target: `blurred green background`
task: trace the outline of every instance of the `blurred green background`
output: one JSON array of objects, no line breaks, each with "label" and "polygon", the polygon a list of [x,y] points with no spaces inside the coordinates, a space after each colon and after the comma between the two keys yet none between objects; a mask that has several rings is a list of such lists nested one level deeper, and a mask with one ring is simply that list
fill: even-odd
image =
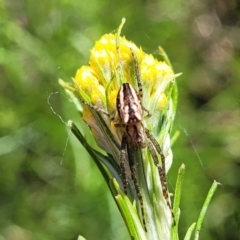
[{"label": "blurred green background", "polygon": [[187,228],[197,218],[206,195],[214,179],[221,183],[211,203],[200,234],[200,239],[240,239],[240,81],[240,5],[237,0],[200,1],[194,0],[190,1],[178,0],[174,1],[140,0],[125,1],[93,0],[84,1],[72,0],[44,0],[40,2],[28,0],[1,0],[0,5],[0,175],[0,239],[15,240],[45,239],[74,240],[81,234],[87,239],[114,239],[119,240],[130,239],[117,208],[100,173],[86,152],[62,122],[71,119],[83,129],[77,112],[58,84],[58,77],[70,82],[78,67],[88,62],[89,51],[101,35],[114,31],[119,25],[122,17],[126,17],[127,21],[122,32],[128,39],[143,47],[144,51],[157,55],[157,48],[160,44],[167,52],[172,62],[175,72],[183,72],[182,76],[177,79],[179,88],[179,104],[174,131],[180,131],[181,135],[174,146],[174,162],[168,177],[170,191],[174,192],[175,183],[178,169],[183,162],[187,166],[181,204],[180,239],[182,239]]}]

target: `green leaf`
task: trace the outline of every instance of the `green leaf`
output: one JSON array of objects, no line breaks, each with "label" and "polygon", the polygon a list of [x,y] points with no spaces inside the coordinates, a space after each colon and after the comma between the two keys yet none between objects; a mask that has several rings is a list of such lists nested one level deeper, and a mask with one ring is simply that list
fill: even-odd
[{"label": "green leaf", "polygon": [[146,234],[141,223],[135,208],[134,207],[127,195],[124,194],[121,189],[118,183],[114,178],[111,182],[111,189],[114,189],[114,192],[115,200],[122,216],[124,220],[128,230],[131,237],[131,239],[138,240],[147,240]]},{"label": "green leaf", "polygon": [[174,200],[173,207],[173,211],[175,218],[176,226],[173,226],[171,230],[171,239],[173,240],[177,240],[179,239],[178,234],[178,224],[180,216],[180,202],[182,190],[182,185],[185,172],[185,166],[183,163],[180,168],[179,168],[177,181],[176,183]]},{"label": "green leaf", "polygon": [[199,232],[200,232],[203,221],[208,207],[215,191],[216,191],[217,187],[220,184],[214,180],[214,181],[208,193],[202,208],[198,219],[197,222],[196,226],[195,237],[194,239],[197,240],[199,239]]},{"label": "green leaf", "polygon": [[[73,133],[84,147],[88,152],[98,167],[108,185],[111,178],[115,177],[118,181],[122,181],[120,179],[120,171],[119,167],[115,161],[109,156],[104,155],[94,149],[89,145],[84,137],[80,131],[75,124],[71,121],[69,121],[68,124],[70,128]],[[108,172],[106,169],[103,165],[103,164],[108,168]],[[110,171],[111,174],[109,175],[109,171]]]},{"label": "green leaf", "polygon": [[83,236],[79,235],[77,239],[78,240],[86,240]]},{"label": "green leaf", "polygon": [[196,222],[194,222],[188,229],[186,234],[184,238],[184,240],[190,240],[192,235],[192,233],[196,225]]},{"label": "green leaf", "polygon": [[176,224],[178,225],[179,219],[180,215],[179,217],[178,210],[180,206],[181,195],[182,191],[182,185],[185,172],[185,166],[183,163],[180,168],[179,167],[177,182],[176,182],[174,202],[173,207],[173,211],[176,219],[174,220],[176,220]]}]

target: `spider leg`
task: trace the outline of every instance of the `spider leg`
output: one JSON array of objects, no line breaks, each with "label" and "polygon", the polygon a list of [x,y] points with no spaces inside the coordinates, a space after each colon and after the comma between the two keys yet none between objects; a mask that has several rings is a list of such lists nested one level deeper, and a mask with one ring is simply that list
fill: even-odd
[{"label": "spider leg", "polygon": [[[158,170],[161,183],[162,187],[162,192],[168,206],[171,212],[174,224],[175,225],[176,225],[175,218],[171,204],[169,200],[169,193],[167,185],[166,174],[165,161],[165,157],[161,148],[159,144],[152,134],[150,133],[148,129],[145,129],[146,134],[150,141],[149,140],[147,144],[153,159],[154,163]],[[160,165],[157,154],[156,155],[156,150],[158,154],[159,154],[161,158],[161,162],[162,164]]]},{"label": "spider leg", "polygon": [[[104,109],[93,105],[85,101],[81,95],[80,94],[76,94],[80,102],[85,105],[89,107],[89,108],[94,110],[107,116],[110,118],[112,118],[111,114],[109,113]],[[80,89],[78,85],[76,83],[76,88],[77,92],[79,92],[79,88]]]},{"label": "spider leg", "polygon": [[129,165],[131,173],[131,176],[134,186],[140,205],[142,217],[142,221],[145,231],[147,232],[145,217],[143,202],[143,200],[138,183],[137,177],[136,174],[136,166],[134,160],[134,151],[136,151],[139,149],[136,149],[132,146],[129,144],[127,144],[128,156]]},{"label": "spider leg", "polygon": [[132,54],[134,66],[135,75],[137,80],[138,90],[138,95],[141,102],[142,102],[143,94],[143,90],[141,81],[140,76],[139,66],[136,55],[135,55],[134,51],[130,48]]},{"label": "spider leg", "polygon": [[127,194],[127,183],[128,183],[127,181],[125,168],[126,154],[127,139],[127,135],[125,134],[123,134],[122,139],[120,153],[120,164],[119,162],[121,172],[121,176],[124,190],[125,194]]},{"label": "spider leg", "polygon": [[145,120],[151,117],[153,115],[148,111],[150,110],[147,110],[143,105],[142,108],[147,114],[148,115],[144,116],[144,120]]},{"label": "spider leg", "polygon": [[[138,88],[138,96],[141,103],[141,105],[142,105],[143,93],[143,89],[141,81],[140,74],[139,66],[136,55],[135,54],[132,49],[130,49],[132,54],[134,65],[135,76],[136,76]],[[144,119],[146,119],[152,116],[150,112],[143,106],[142,107],[142,108],[147,114],[148,115],[144,116]]]}]

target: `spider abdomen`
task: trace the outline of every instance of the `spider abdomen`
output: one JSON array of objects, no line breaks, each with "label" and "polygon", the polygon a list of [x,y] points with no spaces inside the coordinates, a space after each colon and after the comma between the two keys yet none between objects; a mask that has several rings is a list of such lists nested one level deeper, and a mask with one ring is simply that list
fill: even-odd
[{"label": "spider abdomen", "polygon": [[117,105],[116,107],[118,111],[118,114],[122,123],[128,125],[133,125],[137,123],[142,121],[142,106],[136,91],[129,83],[123,83],[118,93],[117,98]]}]

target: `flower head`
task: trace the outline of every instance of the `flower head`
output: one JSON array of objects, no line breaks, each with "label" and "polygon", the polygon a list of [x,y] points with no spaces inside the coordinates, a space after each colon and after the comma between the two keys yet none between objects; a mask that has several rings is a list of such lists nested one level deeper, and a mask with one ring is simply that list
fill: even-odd
[{"label": "flower head", "polygon": [[[153,132],[155,136],[159,137],[159,122],[162,118],[162,112],[167,109],[169,102],[169,97],[171,97],[168,92],[169,87],[176,77],[171,68],[165,61],[159,61],[151,55],[145,53],[132,42],[116,34],[105,34],[96,42],[91,52],[89,65],[80,67],[75,75],[74,82],[77,93],[86,102],[104,110],[113,115],[117,112],[116,103],[117,94],[122,84],[128,82],[138,91],[137,81],[136,81],[134,61],[132,51],[137,59],[138,68],[140,69],[140,77],[143,88],[143,106],[150,111],[152,117],[145,120],[147,126]],[[86,110],[89,106],[85,106],[83,117],[87,124],[96,130],[100,135],[99,126],[90,116],[90,112]],[[116,130],[112,130],[117,142],[121,143],[121,133],[119,137]],[[94,135],[101,142],[97,141],[101,147],[104,138]],[[110,119],[105,118],[108,126],[111,126]],[[108,152],[112,154],[107,148],[104,149]]]}]

